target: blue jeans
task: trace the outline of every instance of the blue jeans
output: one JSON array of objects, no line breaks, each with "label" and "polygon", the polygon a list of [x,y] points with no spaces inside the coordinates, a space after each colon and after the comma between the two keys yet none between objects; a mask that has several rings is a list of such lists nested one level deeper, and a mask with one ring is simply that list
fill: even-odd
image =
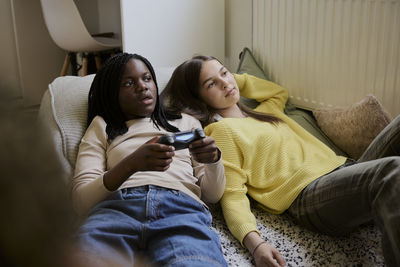
[{"label": "blue jeans", "polygon": [[385,261],[388,266],[400,266],[400,143],[400,116],[398,116],[377,136],[357,162],[350,165],[345,165],[315,180],[305,188],[288,209],[288,213],[292,215],[299,223],[315,231],[333,235],[340,235],[349,233],[362,224],[374,221],[382,233],[382,244]]},{"label": "blue jeans", "polygon": [[[218,235],[211,228],[212,217],[208,209],[196,200],[182,192],[155,186],[148,185],[144,186],[119,190],[93,208],[84,224],[80,228],[78,235],[81,247],[87,260],[94,266],[132,266],[141,261],[157,266],[227,266],[223,256]],[[144,259],[140,256],[146,255]]]}]

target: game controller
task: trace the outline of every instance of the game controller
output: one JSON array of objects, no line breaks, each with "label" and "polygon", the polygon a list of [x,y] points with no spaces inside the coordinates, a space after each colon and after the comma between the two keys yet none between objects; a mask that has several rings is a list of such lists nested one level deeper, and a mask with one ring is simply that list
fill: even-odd
[{"label": "game controller", "polygon": [[168,133],[162,136],[158,139],[158,143],[162,144],[171,145],[175,147],[175,150],[178,150],[188,148],[190,143],[197,140],[204,138],[205,136],[203,129],[199,128],[191,130],[175,133]]}]

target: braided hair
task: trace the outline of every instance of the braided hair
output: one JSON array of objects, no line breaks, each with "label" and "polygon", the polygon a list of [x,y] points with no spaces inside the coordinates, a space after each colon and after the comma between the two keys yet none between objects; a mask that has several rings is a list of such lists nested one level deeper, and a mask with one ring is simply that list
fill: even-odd
[{"label": "braided hair", "polygon": [[157,89],[157,96],[155,108],[150,117],[157,128],[162,127],[168,131],[173,132],[177,132],[180,130],[168,122],[168,119],[174,119],[181,118],[181,116],[166,114],[160,103],[158,92],[158,87],[155,72],[150,62],[142,56],[137,54],[119,53],[109,58],[100,69],[97,73],[91,85],[88,97],[88,110],[87,125],[89,126],[95,116],[101,116],[107,124],[106,128],[106,132],[108,136],[108,142],[111,142],[114,138],[127,132],[126,120],[125,116],[120,107],[119,102],[119,89],[122,76],[125,70],[125,67],[129,60],[134,59],[141,60],[148,68],[152,76]]}]

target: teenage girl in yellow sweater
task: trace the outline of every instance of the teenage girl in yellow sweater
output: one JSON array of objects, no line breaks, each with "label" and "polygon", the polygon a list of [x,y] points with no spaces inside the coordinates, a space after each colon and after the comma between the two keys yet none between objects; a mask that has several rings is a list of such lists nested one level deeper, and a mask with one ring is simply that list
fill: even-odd
[{"label": "teenage girl in yellow sweater", "polygon": [[[274,83],[248,75],[233,75],[215,57],[197,56],[183,63],[176,69],[161,96],[168,110],[176,113],[185,112],[197,117],[204,125],[206,134],[212,136],[221,151],[226,173],[226,187],[221,203],[225,220],[232,234],[252,253],[257,266],[285,266],[285,261],[276,249],[261,238],[257,229],[255,217],[251,212],[248,196],[264,206],[267,211],[276,214],[287,212],[301,224],[315,231],[333,235],[347,234],[361,224],[374,220],[382,232],[382,241],[385,259],[388,265],[400,265],[400,116],[395,119],[372,143],[368,149],[356,163],[348,163],[346,157],[338,156],[329,148],[284,114],[283,110],[288,97],[287,91]],[[240,95],[257,100],[260,104],[253,110],[245,107],[239,103]]]}]

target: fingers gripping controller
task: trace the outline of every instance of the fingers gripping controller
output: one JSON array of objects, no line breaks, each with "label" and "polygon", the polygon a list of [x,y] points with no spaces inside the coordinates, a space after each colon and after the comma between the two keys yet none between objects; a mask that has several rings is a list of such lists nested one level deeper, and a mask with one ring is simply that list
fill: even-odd
[{"label": "fingers gripping controller", "polygon": [[191,130],[175,133],[169,133],[162,136],[158,139],[158,143],[169,145],[175,146],[175,150],[178,150],[188,148],[189,144],[194,141],[204,138],[205,136],[203,129],[199,128]]}]

